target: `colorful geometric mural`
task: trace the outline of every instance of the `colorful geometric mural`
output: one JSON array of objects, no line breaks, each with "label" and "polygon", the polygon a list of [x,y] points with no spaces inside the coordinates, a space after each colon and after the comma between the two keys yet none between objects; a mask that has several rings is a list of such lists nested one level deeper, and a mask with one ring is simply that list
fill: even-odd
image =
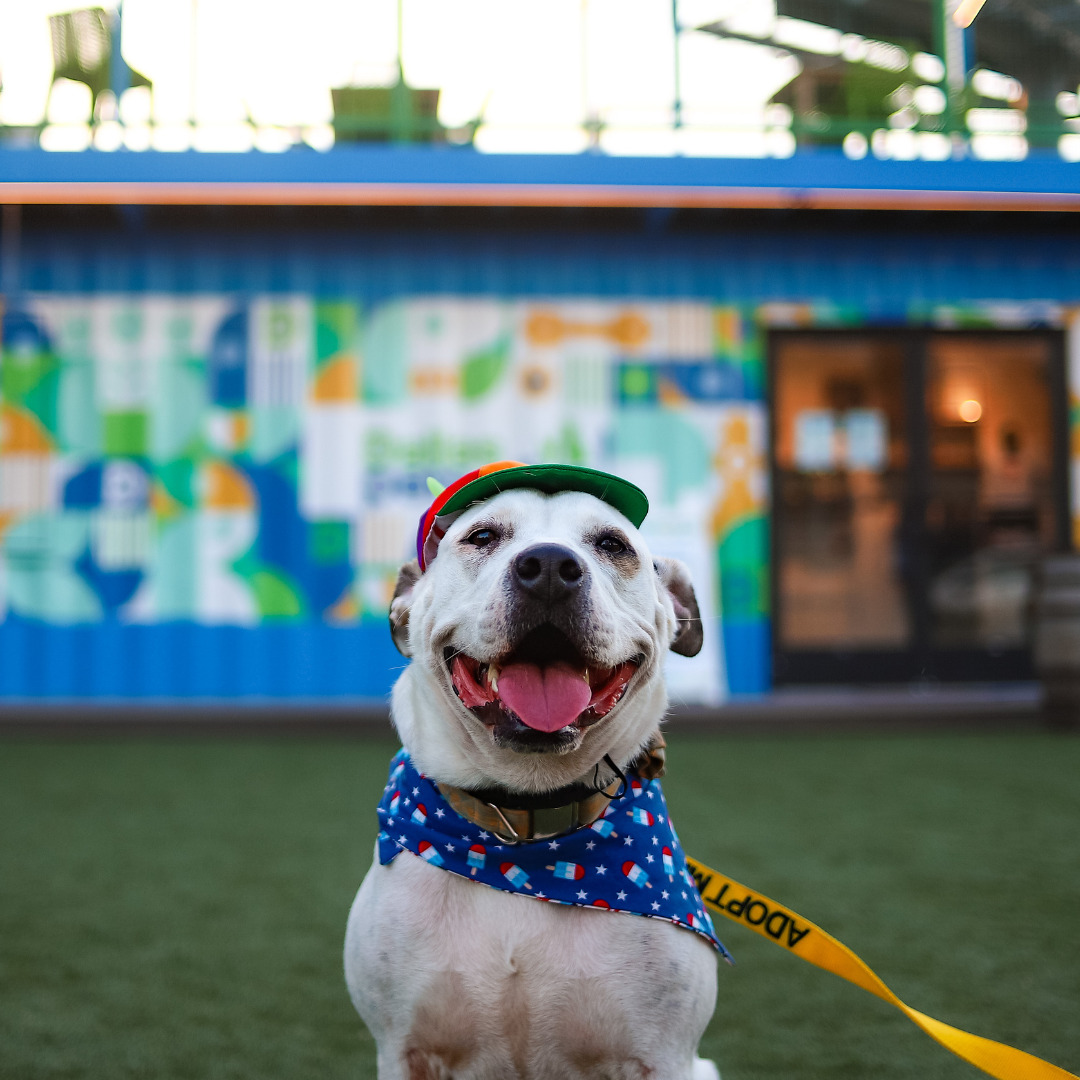
[{"label": "colorful geometric mural", "polygon": [[[427,476],[446,482],[485,461],[513,458],[587,464],[626,475],[645,488],[654,506],[644,529],[655,551],[684,558],[695,576],[713,647],[695,662],[673,658],[669,675],[675,700],[706,702],[768,686],[765,378],[760,333],[751,314],[706,303],[408,297],[372,307],[300,297],[49,295],[31,297],[5,313],[0,391],[0,615],[6,625],[70,628],[241,628],[268,642],[280,628],[306,628],[329,648],[352,649],[385,637],[385,615],[398,565],[408,557],[417,517],[429,500]],[[240,679],[215,693],[272,693],[273,686]],[[387,651],[371,646],[381,688],[392,682]],[[315,680],[307,692],[330,693]]]}]

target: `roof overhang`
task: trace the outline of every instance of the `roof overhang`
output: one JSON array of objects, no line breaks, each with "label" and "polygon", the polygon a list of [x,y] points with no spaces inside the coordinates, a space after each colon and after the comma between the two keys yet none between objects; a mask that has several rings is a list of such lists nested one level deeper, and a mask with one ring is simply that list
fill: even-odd
[{"label": "roof overhang", "polygon": [[848,160],[837,152],[818,152],[785,159],[624,158],[597,155],[484,155],[468,149],[377,147],[267,154],[133,153],[49,153],[38,150],[0,150],[0,204],[435,206],[610,207],[1000,211],[1018,210],[1080,211],[1080,167],[1049,154],[1019,162]]}]

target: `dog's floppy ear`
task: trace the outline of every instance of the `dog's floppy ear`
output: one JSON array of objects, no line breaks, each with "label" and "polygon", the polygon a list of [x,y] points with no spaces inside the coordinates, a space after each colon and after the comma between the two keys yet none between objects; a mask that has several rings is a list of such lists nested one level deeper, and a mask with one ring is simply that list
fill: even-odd
[{"label": "dog's floppy ear", "polygon": [[399,652],[406,657],[411,657],[408,631],[412,589],[422,574],[416,559],[406,563],[400,568],[396,585],[389,611],[389,620],[392,639]]},{"label": "dog's floppy ear", "polygon": [[687,567],[677,559],[660,557],[653,561],[662,586],[666,589],[673,603],[678,628],[670,647],[674,652],[687,656],[695,656],[703,645],[703,628],[698,605]]}]

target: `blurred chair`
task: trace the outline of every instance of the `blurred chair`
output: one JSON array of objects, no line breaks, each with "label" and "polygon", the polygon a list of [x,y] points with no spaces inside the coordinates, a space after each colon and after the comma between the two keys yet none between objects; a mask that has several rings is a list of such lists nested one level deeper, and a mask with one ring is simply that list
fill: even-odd
[{"label": "blurred chair", "polygon": [[54,69],[50,93],[57,80],[64,78],[87,85],[91,89],[93,114],[97,115],[99,97],[104,91],[111,90],[119,97],[123,90],[133,86],[144,86],[152,89],[152,81],[124,63],[120,51],[120,18],[113,19],[104,9],[95,7],[49,16]]}]

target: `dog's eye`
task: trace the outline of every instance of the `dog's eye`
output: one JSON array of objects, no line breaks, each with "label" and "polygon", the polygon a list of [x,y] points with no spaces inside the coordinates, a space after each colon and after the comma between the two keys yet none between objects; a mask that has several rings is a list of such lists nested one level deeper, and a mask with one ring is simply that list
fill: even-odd
[{"label": "dog's eye", "polygon": [[465,538],[465,542],[477,547],[485,547],[492,543],[498,539],[498,535],[495,530],[488,528],[482,528],[474,531]]},{"label": "dog's eye", "polygon": [[606,534],[597,540],[597,547],[607,554],[614,555],[618,555],[627,551],[627,546],[617,537],[610,534]]}]

